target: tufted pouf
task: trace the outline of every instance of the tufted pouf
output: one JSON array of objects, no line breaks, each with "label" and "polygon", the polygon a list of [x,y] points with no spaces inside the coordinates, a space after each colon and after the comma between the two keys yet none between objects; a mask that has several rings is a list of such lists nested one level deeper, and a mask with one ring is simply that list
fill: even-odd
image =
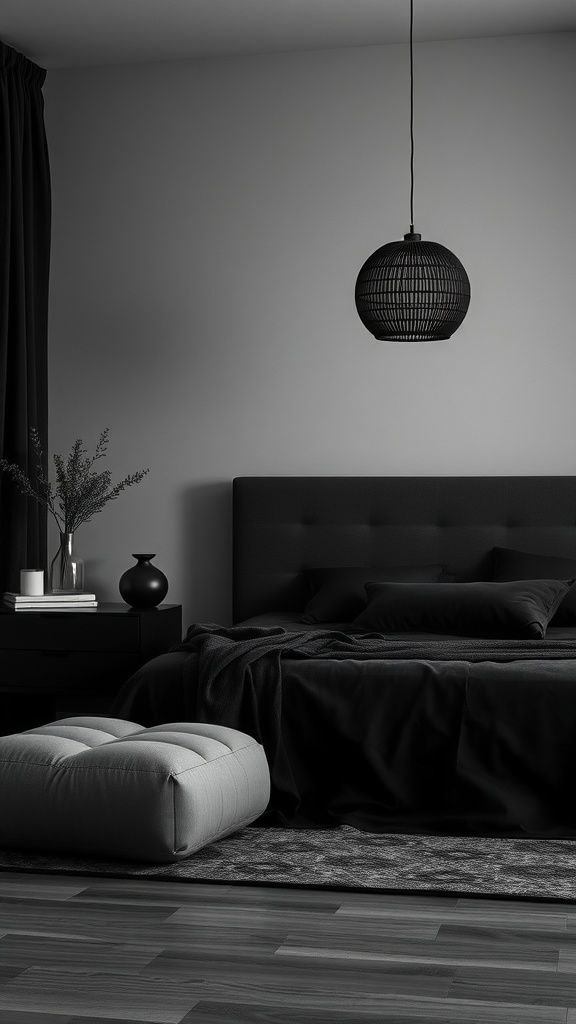
[{"label": "tufted pouf", "polygon": [[73,717],[21,733],[0,737],[0,847],[158,862],[176,861],[255,820],[266,808],[270,791],[269,771],[263,748],[252,737],[230,728],[210,724],[176,723],[146,729],[131,722],[109,718]]}]

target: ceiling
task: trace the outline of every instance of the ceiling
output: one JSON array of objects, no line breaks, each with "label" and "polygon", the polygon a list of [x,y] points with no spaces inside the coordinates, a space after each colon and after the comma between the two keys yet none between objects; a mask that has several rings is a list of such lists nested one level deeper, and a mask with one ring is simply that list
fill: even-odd
[{"label": "ceiling", "polygon": [[[0,0],[0,39],[46,68],[82,66],[360,46],[407,41],[409,18],[409,0]],[[556,32],[576,31],[576,0],[414,0],[414,35],[415,41]]]}]

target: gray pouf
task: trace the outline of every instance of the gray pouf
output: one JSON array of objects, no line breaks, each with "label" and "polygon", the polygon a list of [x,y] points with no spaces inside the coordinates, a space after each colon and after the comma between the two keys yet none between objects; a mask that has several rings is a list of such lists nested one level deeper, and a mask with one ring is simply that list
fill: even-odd
[{"label": "gray pouf", "polygon": [[262,746],[246,734],[222,726],[194,723],[172,723],[147,729],[131,722],[109,718],[72,717],[21,733],[0,737],[0,846],[5,848],[162,862],[176,861],[255,820],[266,809],[270,792],[269,770]]}]

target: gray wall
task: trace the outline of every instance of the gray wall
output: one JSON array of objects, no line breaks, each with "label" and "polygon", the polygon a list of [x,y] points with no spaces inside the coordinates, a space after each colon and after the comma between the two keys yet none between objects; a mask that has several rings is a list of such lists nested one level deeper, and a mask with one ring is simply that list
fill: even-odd
[{"label": "gray wall", "polygon": [[90,448],[106,425],[112,437],[107,465],[117,477],[147,466],[151,474],[79,531],[78,545],[87,562],[88,582],[102,600],[118,600],[117,582],[133,551],[152,550],[171,582],[168,600],[183,602],[185,621],[230,621],[230,479],[239,474],[572,474],[576,467],[576,348],[573,318],[576,258],[576,139],[573,126],[576,89],[576,34],[426,43],[416,46],[416,230],[456,251],[472,281],[472,300],[466,321],[449,342],[415,345],[377,343],[354,313],[353,288],[360,265],[375,248],[409,230],[408,47],[395,46],[48,72],[45,92],[54,199],[50,353],[51,451],[66,451],[79,435]]}]

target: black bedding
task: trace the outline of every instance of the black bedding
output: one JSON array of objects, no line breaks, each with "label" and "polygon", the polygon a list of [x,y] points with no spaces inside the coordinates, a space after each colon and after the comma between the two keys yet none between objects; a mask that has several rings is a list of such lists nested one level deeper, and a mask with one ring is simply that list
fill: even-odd
[{"label": "black bedding", "polygon": [[147,725],[179,720],[219,722],[258,737],[266,750],[273,778],[270,806],[259,823],[299,827],[331,827],[346,823],[371,832],[398,831],[518,836],[576,836],[576,806],[573,796],[576,769],[576,628],[550,628],[542,640],[489,640],[422,634],[409,635],[351,634],[340,628],[303,627],[296,616],[274,616],[270,627],[263,616],[230,630],[215,626],[194,626],[181,648],[148,663],[127,683],[116,699],[112,714]]}]

